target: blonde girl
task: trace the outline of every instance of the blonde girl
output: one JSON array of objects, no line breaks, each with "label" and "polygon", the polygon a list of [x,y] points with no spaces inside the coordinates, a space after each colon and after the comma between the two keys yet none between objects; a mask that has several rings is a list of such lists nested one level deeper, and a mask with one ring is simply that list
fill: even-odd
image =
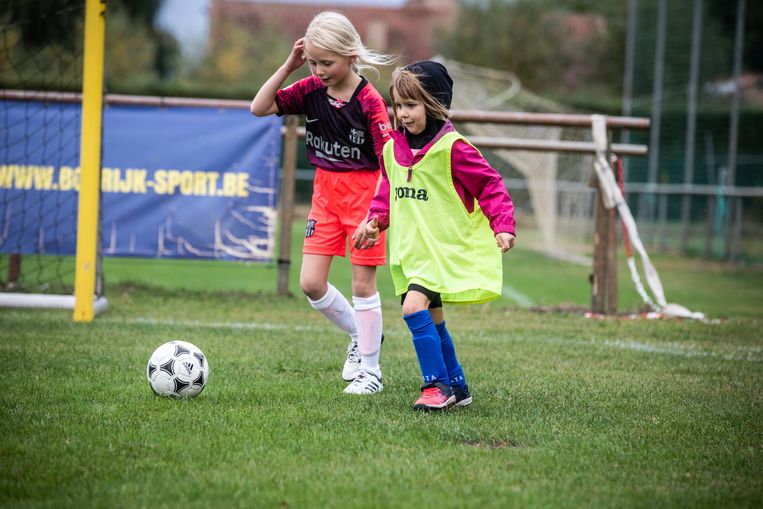
[{"label": "blonde girl", "polygon": [[[385,101],[361,73],[391,62],[391,58],[374,52],[365,47],[350,20],[337,12],[322,12],[312,20],[304,36],[296,41],[288,58],[262,87],[252,101],[251,112],[256,116],[294,114],[305,115],[307,156],[316,169],[311,207],[307,220],[299,285],[312,306],[350,336],[342,377],[350,383],[343,392],[354,394],[373,394],[383,389],[379,357],[382,334],[381,304],[376,285],[376,267],[386,263],[384,241],[368,251],[349,246],[352,268],[352,304],[327,280],[333,256],[345,256],[348,238],[365,215],[378,183],[381,151],[392,130]],[[312,75],[285,88],[281,87],[290,74],[307,62]]]}]

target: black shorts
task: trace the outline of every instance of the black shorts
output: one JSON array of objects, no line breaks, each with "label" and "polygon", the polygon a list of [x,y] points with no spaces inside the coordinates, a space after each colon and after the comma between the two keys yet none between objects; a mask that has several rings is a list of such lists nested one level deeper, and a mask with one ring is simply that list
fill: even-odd
[{"label": "black shorts", "polygon": [[[429,309],[442,308],[443,306],[440,294],[432,291],[422,286],[415,284],[410,284],[408,287],[408,291],[414,290],[426,295],[429,300],[430,300]],[[403,304],[408,292],[401,295],[401,305]]]}]

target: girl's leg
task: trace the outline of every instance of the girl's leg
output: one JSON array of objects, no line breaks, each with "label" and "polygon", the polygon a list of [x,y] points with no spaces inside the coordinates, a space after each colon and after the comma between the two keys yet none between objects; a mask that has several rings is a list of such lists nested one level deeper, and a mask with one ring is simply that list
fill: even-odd
[{"label": "girl's leg", "polygon": [[457,358],[453,341],[445,325],[444,315],[444,311],[442,307],[429,309],[440,339],[440,344],[443,358],[447,368],[449,380],[451,385],[456,399],[455,406],[466,406],[472,404],[472,396],[466,382],[463,370]]},{"label": "girl's leg", "polygon": [[454,344],[445,323],[444,316],[444,311],[442,307],[429,309],[440,339],[440,345],[444,361],[447,368],[450,385],[454,387],[464,387],[466,384],[464,373],[456,355]]},{"label": "girl's leg", "polygon": [[376,266],[353,265],[353,302],[355,313],[355,321],[358,334],[358,343],[361,360],[361,369],[374,374],[381,380],[381,373],[379,361],[382,331],[382,316],[380,296],[377,291],[376,282]]},{"label": "girl's leg", "polygon": [[332,285],[327,280],[332,258],[331,256],[310,254],[304,254],[300,277],[300,285],[312,307],[319,311],[338,327],[349,334],[352,341],[357,341],[357,332],[355,322],[355,312],[345,297]]},{"label": "girl's leg", "polygon": [[437,383],[449,386],[448,372],[443,358],[438,334],[428,308],[430,301],[426,295],[415,290],[409,290],[403,303],[403,317],[413,336],[413,344],[416,352],[425,386]]},{"label": "girl's leg", "polygon": [[416,352],[423,378],[422,396],[414,404],[414,410],[439,410],[448,408],[454,404],[456,399],[448,379],[448,372],[442,354],[439,337],[433,321],[428,309],[430,302],[430,297],[410,287],[403,302],[404,319],[412,333],[414,347]]},{"label": "girl's leg", "polygon": [[354,380],[345,388],[344,392],[350,394],[373,394],[383,390],[381,370],[379,364],[379,358],[382,329],[382,323],[381,304],[379,295],[376,291],[376,270],[374,266],[353,265],[353,300],[355,315],[356,328],[358,332],[358,348],[360,356],[360,362]]}]

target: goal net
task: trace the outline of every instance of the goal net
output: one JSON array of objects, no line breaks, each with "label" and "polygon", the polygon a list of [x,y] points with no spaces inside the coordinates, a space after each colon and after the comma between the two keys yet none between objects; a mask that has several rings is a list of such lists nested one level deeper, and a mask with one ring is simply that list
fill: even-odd
[{"label": "goal net", "polygon": [[[484,150],[483,153],[504,177],[522,221],[523,244],[533,246],[551,256],[589,264],[595,193],[588,183],[592,172],[593,156],[550,151],[502,150]],[[473,66],[450,60],[441,59],[453,77],[457,89],[453,99],[453,109],[466,110],[550,113],[574,113],[568,107],[538,96],[522,88],[520,81],[513,73]],[[466,123],[463,130],[472,135],[548,141],[591,141],[590,127],[586,129],[557,126],[505,124]]]},{"label": "goal net", "polygon": [[[623,225],[630,276],[646,308],[666,316],[705,319],[703,314],[666,301],[661,281],[641,242],[635,223],[609,162],[617,161],[616,149],[625,154],[645,154],[646,147],[610,144],[607,118],[601,115],[571,115],[569,109],[523,90],[517,77],[510,73],[476,67],[453,61],[445,61],[459,91],[454,96],[453,109],[466,110],[459,117],[466,120],[465,130],[488,145],[506,147],[507,143],[494,143],[491,139],[499,138],[516,148],[484,150],[484,154],[503,175],[520,215],[526,222],[522,224],[523,244],[529,244],[551,256],[588,264],[594,261],[592,279],[594,312],[613,312],[616,307],[616,232],[614,216],[605,211],[615,209]],[[505,121],[509,116],[512,123],[491,124],[469,120],[490,118],[490,110],[525,114],[502,116]],[[641,260],[646,286],[642,283],[630,246],[637,252]],[[637,119],[612,118],[614,126],[638,125]],[[648,296],[647,285],[654,298]],[[479,110],[477,115],[468,112]]]},{"label": "goal net", "polygon": [[[82,110],[78,102],[35,100],[35,91],[51,91],[76,97],[83,89],[83,56],[86,1],[27,2],[23,0],[10,0],[0,7],[0,123],[0,282],[0,305],[23,307],[74,307],[75,257],[62,247],[77,244],[78,193],[60,191],[79,190]],[[102,295],[100,252],[96,257],[95,297]]]}]

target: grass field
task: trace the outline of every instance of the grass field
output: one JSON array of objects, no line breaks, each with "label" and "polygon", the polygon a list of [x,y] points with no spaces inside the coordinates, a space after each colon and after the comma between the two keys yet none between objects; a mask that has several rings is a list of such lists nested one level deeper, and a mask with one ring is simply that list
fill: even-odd
[{"label": "grass field", "polygon": [[[533,306],[572,308],[588,305],[587,268],[550,260],[519,247],[505,258],[507,297],[488,305],[448,308],[445,313],[475,398],[473,406],[440,414],[418,414],[410,409],[420,386],[417,362],[385,269],[380,272],[386,339],[382,351],[385,391],[372,397],[344,396],[340,374],[346,339],[300,297],[275,297],[275,270],[272,266],[172,261],[106,260],[110,310],[88,325],[72,323],[69,312],[0,309],[0,364],[3,376],[0,411],[0,507],[546,507],[761,507],[763,503],[763,273],[691,260],[656,258],[669,300],[706,313],[712,321],[587,319],[577,312],[539,313]],[[196,400],[178,401],[154,397],[145,380],[145,363],[156,345],[175,337],[201,346],[212,364],[210,384]],[[622,270],[621,308],[636,309],[639,301]],[[338,263],[332,279],[345,294],[350,287],[345,263]]]}]

